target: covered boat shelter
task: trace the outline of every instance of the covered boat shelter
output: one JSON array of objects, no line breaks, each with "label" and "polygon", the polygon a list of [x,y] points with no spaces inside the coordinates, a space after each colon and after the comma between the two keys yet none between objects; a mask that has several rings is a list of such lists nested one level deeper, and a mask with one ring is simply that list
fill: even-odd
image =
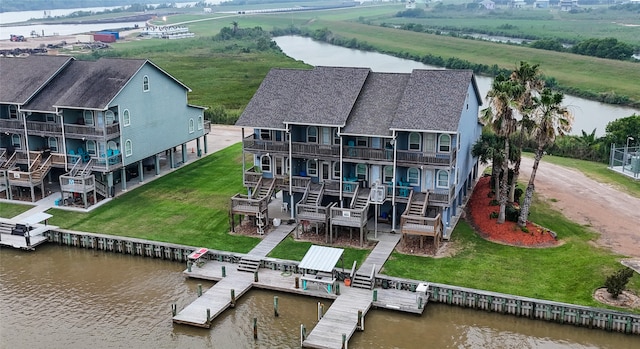
[{"label": "covered boat shelter", "polygon": [[333,293],[335,288],[336,279],[333,272],[335,267],[339,260],[342,260],[342,267],[344,271],[343,249],[316,245],[312,245],[307,252],[297,267],[303,271],[302,282],[303,289],[307,289],[308,283],[315,283],[322,286],[326,289],[328,293]]}]

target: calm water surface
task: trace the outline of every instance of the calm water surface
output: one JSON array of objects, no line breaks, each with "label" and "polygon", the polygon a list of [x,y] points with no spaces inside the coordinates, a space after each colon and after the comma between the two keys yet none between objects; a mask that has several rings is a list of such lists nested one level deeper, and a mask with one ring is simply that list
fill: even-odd
[{"label": "calm water surface", "polygon": [[[46,244],[33,253],[4,249],[0,249],[0,348],[264,348],[299,348],[299,327],[302,322],[310,329],[316,324],[316,299],[265,291],[251,291],[240,299],[236,308],[228,310],[215,321],[211,330],[171,324],[171,304],[175,302],[180,310],[197,297],[197,284],[201,282],[206,291],[213,283],[184,279],[181,273],[184,267],[179,263]],[[430,304],[422,317],[381,310],[373,310],[366,316],[365,331],[352,337],[350,348],[605,348],[627,349],[640,347],[640,337],[591,330],[435,304]],[[273,318],[273,295],[279,295],[280,317]],[[259,339],[254,341],[252,335],[252,317],[258,317]],[[330,302],[322,300],[328,307]]]}]

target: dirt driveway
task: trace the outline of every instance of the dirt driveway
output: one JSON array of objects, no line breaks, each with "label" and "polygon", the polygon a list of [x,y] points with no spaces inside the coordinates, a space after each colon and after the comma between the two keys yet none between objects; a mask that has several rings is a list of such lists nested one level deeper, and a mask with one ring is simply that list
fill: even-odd
[{"label": "dirt driveway", "polygon": [[[556,209],[560,211],[569,219],[580,224],[587,225],[600,234],[597,244],[629,257],[640,258],[640,199],[631,196],[608,185],[600,183],[588,178],[579,171],[544,162],[544,157],[537,171],[535,184],[537,193],[544,198]],[[533,162],[532,158],[522,158],[521,179],[525,181],[529,178]]]}]

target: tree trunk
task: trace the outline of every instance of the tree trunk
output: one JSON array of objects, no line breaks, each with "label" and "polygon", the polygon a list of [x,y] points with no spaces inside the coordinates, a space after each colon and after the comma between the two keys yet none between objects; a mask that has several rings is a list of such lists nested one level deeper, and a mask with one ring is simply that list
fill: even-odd
[{"label": "tree trunk", "polygon": [[[500,194],[499,198],[500,208],[497,223],[501,224],[505,222],[506,210],[506,206],[508,198],[508,188],[509,190],[508,181],[508,167],[509,159],[506,155],[502,163],[502,169],[503,173],[502,180],[500,183]],[[508,136],[505,139],[505,154],[509,154],[510,146]]]},{"label": "tree trunk", "polygon": [[492,163],[492,183],[494,183],[494,197],[497,201],[500,197],[499,192],[499,187],[500,169],[501,164],[494,159]]},{"label": "tree trunk", "polygon": [[534,162],[530,178],[526,189],[525,196],[523,202],[521,206],[521,210],[518,221],[518,226],[522,228],[526,226],[527,221],[530,208],[534,191],[534,184],[535,178],[540,161],[544,153],[542,147],[540,147],[536,150],[535,155]]},{"label": "tree trunk", "polygon": [[519,175],[520,163],[520,159],[518,159],[515,164],[514,167],[512,182],[510,186],[509,197],[509,202],[515,202],[515,190],[516,188]]}]

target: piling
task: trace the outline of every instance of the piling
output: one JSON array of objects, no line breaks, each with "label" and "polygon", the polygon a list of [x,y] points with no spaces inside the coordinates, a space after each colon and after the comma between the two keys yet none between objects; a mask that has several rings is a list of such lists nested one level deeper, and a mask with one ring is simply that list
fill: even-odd
[{"label": "piling", "polygon": [[220,268],[222,268],[222,277],[226,277],[226,267],[224,265]]},{"label": "piling", "polygon": [[197,284],[197,291],[198,297],[201,297],[202,295],[202,284]]},{"label": "piling", "polygon": [[230,290],[231,303],[231,307],[235,307],[236,303],[236,301],[235,290],[233,289]]},{"label": "piling", "polygon": [[363,329],[362,318],[363,314],[362,310],[358,310],[357,317],[357,324],[356,328],[361,331],[365,329]]},{"label": "piling", "polygon": [[299,277],[296,276],[295,279],[295,289],[299,289]]},{"label": "piling", "polygon": [[188,272],[192,272],[192,265],[191,261],[187,261],[187,268]]},{"label": "piling", "polygon": [[335,286],[335,294],[339,296],[340,294],[340,285],[338,282]]},{"label": "piling", "polygon": [[278,300],[278,296],[274,296],[274,315],[275,317],[279,317]]},{"label": "piling", "polygon": [[211,318],[211,312],[209,308],[207,308],[206,311],[206,315],[207,323],[210,322]]},{"label": "piling", "polygon": [[254,282],[258,282],[258,271],[255,271],[254,274]]},{"label": "piling", "polygon": [[171,306],[172,308],[172,316],[176,316],[177,312],[177,306],[174,302]]},{"label": "piling", "polygon": [[344,349],[348,348],[347,347],[346,340],[346,335],[344,332],[342,335],[342,344],[341,348]]},{"label": "piling", "polygon": [[373,301],[376,302],[377,300],[377,290],[374,289],[373,292]]},{"label": "piling", "polygon": [[257,319],[255,316],[253,319],[253,336],[254,340],[257,340],[258,336],[257,327]]},{"label": "piling", "polygon": [[317,304],[317,320],[320,321],[322,319],[323,315],[321,304],[319,301]]},{"label": "piling", "polygon": [[304,340],[306,340],[306,329],[304,325],[302,323],[300,326],[300,346],[302,347]]}]

